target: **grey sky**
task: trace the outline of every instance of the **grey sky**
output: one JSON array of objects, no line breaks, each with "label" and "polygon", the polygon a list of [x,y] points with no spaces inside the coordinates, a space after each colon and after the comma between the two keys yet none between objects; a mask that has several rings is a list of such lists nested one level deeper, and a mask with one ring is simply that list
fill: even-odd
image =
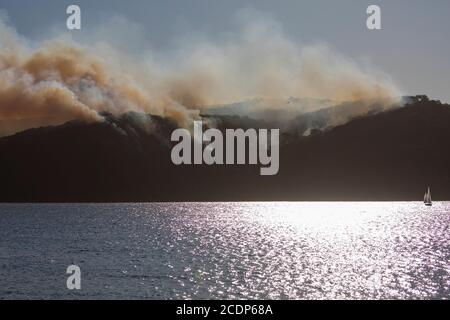
[{"label": "grey sky", "polygon": [[[242,8],[250,8],[269,15],[281,24],[286,34],[291,38],[307,43],[320,41],[328,43],[350,57],[358,59],[368,59],[374,65],[387,72],[406,94],[414,94],[425,93],[434,98],[450,101],[450,40],[450,1],[446,0],[420,1],[416,0],[307,0],[254,0],[250,1],[236,0],[130,0],[126,1],[120,0],[71,1],[61,0],[1,0],[0,6],[8,15],[11,22],[22,36],[33,39],[42,38],[48,31],[59,27],[64,28],[66,18],[65,9],[70,4],[81,5],[83,29],[80,33],[88,33],[107,20],[113,15],[123,15],[126,19],[142,26],[146,39],[152,48],[156,48],[162,52],[171,46],[174,40],[186,34],[202,34],[212,38],[220,33],[237,31],[235,16]],[[368,4],[379,4],[382,10],[382,31],[370,31],[366,29],[365,22],[367,16],[365,12]]]}]

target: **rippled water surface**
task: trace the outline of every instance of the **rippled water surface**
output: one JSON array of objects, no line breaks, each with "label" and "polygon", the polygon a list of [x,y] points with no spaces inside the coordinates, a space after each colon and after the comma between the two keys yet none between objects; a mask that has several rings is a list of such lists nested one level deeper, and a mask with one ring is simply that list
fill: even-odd
[{"label": "rippled water surface", "polygon": [[[431,209],[418,202],[331,203],[206,203],[126,204],[0,204],[0,298],[89,298],[123,299],[132,298],[161,299],[205,299],[214,298],[237,299],[343,299],[391,298],[450,299],[450,202],[436,203]],[[66,290],[66,267],[72,264],[80,266],[82,274],[81,291]]]}]

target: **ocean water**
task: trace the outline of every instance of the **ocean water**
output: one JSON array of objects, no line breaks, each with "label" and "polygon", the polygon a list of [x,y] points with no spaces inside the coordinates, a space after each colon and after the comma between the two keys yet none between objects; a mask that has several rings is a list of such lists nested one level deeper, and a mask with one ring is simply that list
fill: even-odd
[{"label": "ocean water", "polygon": [[[357,202],[211,203],[77,204],[0,204],[0,299],[293,299],[450,299],[450,202],[437,202],[430,208],[419,202]],[[71,263],[81,267],[81,290],[68,290],[66,269]]]}]

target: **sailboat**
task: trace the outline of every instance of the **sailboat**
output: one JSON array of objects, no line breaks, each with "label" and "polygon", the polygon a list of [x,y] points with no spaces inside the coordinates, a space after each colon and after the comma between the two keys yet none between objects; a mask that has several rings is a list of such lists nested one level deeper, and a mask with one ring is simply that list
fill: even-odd
[{"label": "sailboat", "polygon": [[428,187],[428,191],[425,193],[424,198],[424,202],[426,206],[432,206],[432,201],[431,196],[430,187]]}]

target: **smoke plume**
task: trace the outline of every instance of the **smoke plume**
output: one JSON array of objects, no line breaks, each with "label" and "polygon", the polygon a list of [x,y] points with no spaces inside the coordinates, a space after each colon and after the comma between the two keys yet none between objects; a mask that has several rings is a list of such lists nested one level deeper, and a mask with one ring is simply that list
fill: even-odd
[{"label": "smoke plume", "polygon": [[49,125],[57,125],[75,119],[91,122],[103,120],[102,111],[117,115],[131,111],[153,114],[172,119],[180,126],[188,126],[192,120],[196,119],[204,108],[256,98],[277,99],[287,99],[291,97],[312,97],[340,102],[349,101],[392,101],[401,94],[386,74],[358,64],[325,45],[301,46],[284,35],[277,23],[265,18],[242,15],[240,19],[241,29],[239,34],[219,37],[213,41],[188,38],[176,49],[166,55],[164,61],[155,61],[155,56],[151,51],[134,55],[107,44],[101,39],[80,43],[66,36],[56,36],[36,44],[21,37],[7,22],[0,20],[0,135],[6,135],[30,128]]}]

